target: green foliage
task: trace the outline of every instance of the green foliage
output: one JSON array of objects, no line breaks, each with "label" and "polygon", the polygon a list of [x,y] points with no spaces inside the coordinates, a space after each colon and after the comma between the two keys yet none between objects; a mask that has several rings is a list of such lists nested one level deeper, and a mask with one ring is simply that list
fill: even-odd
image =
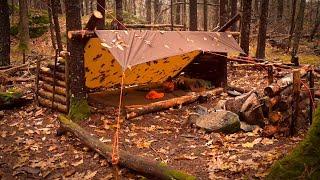
[{"label": "green foliage", "polygon": [[[49,19],[47,13],[46,13],[39,11],[30,11],[29,16],[29,32],[30,38],[36,38],[41,36],[48,31],[49,27]],[[19,33],[19,25],[17,24],[13,24],[10,29],[10,34],[13,36],[17,36]],[[25,47],[26,46],[22,45],[18,48],[23,49],[25,49]]]},{"label": "green foliage", "polygon": [[9,104],[13,101],[22,97],[23,95],[23,94],[20,90],[13,88],[11,89],[10,89],[5,92],[0,92],[0,102],[4,104]]},{"label": "green foliage", "polygon": [[[147,22],[142,18],[139,18],[139,17],[133,14],[126,11],[123,11],[123,20],[124,18],[123,22],[126,24],[143,24]],[[115,13],[113,11],[111,14],[107,14],[106,17],[106,28],[109,29],[110,29],[111,25],[112,20],[113,22],[113,17],[115,17]]]},{"label": "green foliage", "polygon": [[320,139],[320,106],[317,110],[313,120],[313,123],[305,139],[288,155],[281,160],[275,163],[270,170],[270,174],[268,175],[267,179],[316,179],[320,176],[320,145],[319,147]]},{"label": "green foliage", "polygon": [[76,98],[71,98],[70,104],[69,117],[71,119],[74,121],[78,121],[86,119],[90,116],[90,108],[87,101],[85,99],[79,100],[74,99]]}]

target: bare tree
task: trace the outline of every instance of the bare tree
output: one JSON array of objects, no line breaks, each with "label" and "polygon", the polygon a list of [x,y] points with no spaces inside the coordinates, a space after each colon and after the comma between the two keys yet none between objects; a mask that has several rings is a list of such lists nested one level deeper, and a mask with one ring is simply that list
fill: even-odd
[{"label": "bare tree", "polygon": [[278,5],[277,6],[277,20],[282,20],[283,16],[284,6],[284,1],[282,0],[277,0]]},{"label": "bare tree", "polygon": [[103,21],[99,21],[97,25],[97,29],[105,29],[105,14],[106,4],[105,0],[97,0],[97,11],[98,11],[102,14],[103,18]]},{"label": "bare tree", "polygon": [[123,20],[123,13],[122,0],[116,0],[116,17],[118,21],[122,22]]},{"label": "bare tree", "polygon": [[0,0],[0,43],[0,66],[5,66],[10,65],[10,25],[9,10],[9,6],[7,0]]},{"label": "bare tree", "polygon": [[[177,24],[181,24],[181,4],[178,4],[174,7],[176,7],[175,10],[176,8],[175,17],[175,23]],[[176,0],[177,3],[182,3],[182,0]]]},{"label": "bare tree", "polygon": [[28,11],[28,7],[27,0],[19,0],[19,12],[20,20],[19,18],[20,29],[19,34],[20,32],[20,40],[19,47],[23,54],[23,63],[25,63],[25,55],[27,50],[28,52],[29,48],[29,43],[30,39],[29,32],[29,26]]},{"label": "bare tree", "polygon": [[[230,4],[231,8],[231,17],[234,17],[237,13],[237,2],[239,1],[235,0],[231,0]],[[232,31],[236,31],[237,29],[237,25],[235,22],[234,24],[231,28]]]},{"label": "bare tree", "polygon": [[208,15],[207,4],[207,0],[203,0],[203,15],[204,19],[203,17],[204,24],[203,22],[204,30],[205,31],[209,30],[208,29]]},{"label": "bare tree", "polygon": [[292,0],[292,7],[291,20],[289,33],[288,44],[287,50],[288,52],[291,46],[291,42],[292,38],[295,28],[295,20],[296,8],[297,0]]},{"label": "bare tree", "polygon": [[292,53],[291,52],[292,57],[291,62],[295,64],[296,65],[300,64],[299,63],[297,56],[298,51],[299,47],[299,43],[302,36],[303,31],[304,15],[306,4],[306,0],[301,0],[299,10],[297,15],[296,26],[295,33],[293,38],[293,42]]},{"label": "bare tree", "polygon": [[189,30],[192,31],[197,31],[197,0],[190,0],[189,3]]},{"label": "bare tree", "polygon": [[310,40],[312,41],[320,26],[320,14],[319,10],[320,6],[320,0],[318,0],[317,4],[316,19],[314,25],[310,34]]},{"label": "bare tree", "polygon": [[151,8],[152,4],[151,6],[151,0],[147,0],[145,1],[146,5],[145,4],[146,8],[146,20],[148,24],[151,24],[151,18],[152,20],[151,15]]},{"label": "bare tree", "polygon": [[228,1],[226,0],[220,0],[219,3],[219,26],[222,27],[225,23],[226,25],[227,19],[228,21],[227,8],[226,10]]},{"label": "bare tree", "polygon": [[56,37],[58,50],[59,52],[63,50],[62,42],[61,37],[60,26],[58,16],[58,5],[59,7],[58,1],[60,0],[51,0],[52,14],[54,24],[55,34]]},{"label": "bare tree", "polygon": [[56,47],[56,39],[54,31],[54,28],[52,14],[52,9],[51,0],[47,0],[47,9],[49,21],[49,27],[51,40],[52,44],[52,47],[55,51]]},{"label": "bare tree", "polygon": [[[72,119],[79,120],[86,118],[88,116],[89,108],[86,100],[87,96],[85,89],[84,90],[85,84],[85,78],[84,73],[85,75],[84,60],[84,44],[78,41],[72,40],[68,38],[67,43],[67,49],[70,54],[68,63],[69,63],[70,74],[69,79],[70,85],[70,110],[69,114]],[[82,30],[81,21],[81,9],[79,5],[80,4],[80,0],[65,0],[66,12],[66,28],[67,32],[75,30]]]},{"label": "bare tree", "polygon": [[160,23],[162,22],[161,7],[162,5],[161,0],[154,0],[154,7],[153,5],[154,9],[154,22],[155,24]]},{"label": "bare tree", "polygon": [[240,45],[241,47],[247,55],[249,54],[250,32],[251,17],[252,1],[253,0],[242,0],[242,11],[243,13],[241,19],[240,39]]},{"label": "bare tree", "polygon": [[266,38],[268,19],[269,1],[270,0],[263,0],[261,4],[261,8],[259,26],[258,42],[257,44],[256,57],[262,59],[266,58],[265,57],[265,52]]}]

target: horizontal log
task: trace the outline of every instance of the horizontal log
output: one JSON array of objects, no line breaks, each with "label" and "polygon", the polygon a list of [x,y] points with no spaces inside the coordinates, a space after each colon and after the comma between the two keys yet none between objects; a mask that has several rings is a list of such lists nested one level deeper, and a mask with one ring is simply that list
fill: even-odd
[{"label": "horizontal log", "polygon": [[51,70],[51,71],[55,70],[53,69],[56,68],[56,72],[63,73],[65,73],[65,65],[64,64],[60,64],[55,67],[54,68],[54,63],[49,63],[48,66]]},{"label": "horizontal log", "polygon": [[[130,28],[161,28],[172,27],[172,25],[170,24],[125,24],[125,27]],[[184,28],[184,26],[182,25],[173,25],[174,28]]]},{"label": "horizontal log", "polygon": [[[286,76],[273,83],[264,89],[264,93],[266,96],[273,97],[279,94],[284,90],[290,86],[292,85],[293,81],[292,74],[290,74]],[[303,77],[307,75],[307,70],[301,68],[300,71],[301,77]]]},{"label": "horizontal log", "polygon": [[[65,96],[66,96],[66,89],[58,86],[55,86],[55,93]],[[42,84],[42,88],[46,90],[46,91],[53,92],[53,86],[48,84]]]},{"label": "horizontal log", "polygon": [[[43,76],[41,75],[46,76],[53,77],[54,75],[53,69],[52,71],[50,68],[41,68],[40,72],[40,76]],[[65,79],[65,73],[59,72],[56,71],[55,74],[56,80],[58,79],[64,81]]]},{"label": "horizontal log", "polygon": [[127,114],[125,118],[130,119],[146,114],[163,110],[168,109],[175,106],[191,103],[197,101],[200,97],[204,97],[212,95],[213,96],[221,94],[223,92],[223,88],[217,88],[212,90],[196,93],[197,92],[192,92],[187,95],[167,100],[157,102],[146,105],[132,107],[128,106],[125,106]]},{"label": "horizontal log", "polygon": [[[40,96],[38,96],[38,100],[39,104],[45,107],[50,108],[52,107],[52,101],[48,99],[44,98]],[[63,113],[67,113],[67,106],[57,102],[54,102],[53,109],[57,110],[58,111]]]},{"label": "horizontal log", "polygon": [[[53,84],[54,81],[52,77],[43,76],[39,76],[39,79],[44,82],[48,84]],[[66,87],[66,85],[65,81],[57,80],[56,81],[56,86],[65,87]]]},{"label": "horizontal log", "polygon": [[[127,168],[139,173],[144,176],[151,179],[160,179],[167,180],[171,179],[182,180],[186,180],[188,179],[193,180],[197,178],[182,171],[176,170],[168,166],[163,163],[148,159],[140,156],[136,156],[122,150],[119,150],[119,165]],[[59,116],[58,119],[60,122],[61,130],[69,132],[76,136],[82,143],[102,156],[110,163],[112,163],[112,145],[108,145],[102,142],[96,137],[91,135],[91,134],[69,119],[63,116]]]},{"label": "horizontal log", "polygon": [[[52,91],[47,91],[43,89],[42,89],[38,91],[39,96],[40,96],[44,98],[49,99],[51,102],[53,98],[53,94]],[[57,102],[58,102],[65,105],[67,104],[67,101],[65,96],[57,94],[55,94],[54,97],[54,101]]]},{"label": "horizontal log", "polygon": [[89,38],[96,37],[96,35],[94,31],[86,30],[76,30],[74,31],[68,31],[68,38],[71,39],[75,40],[78,39],[78,40],[85,39]]}]

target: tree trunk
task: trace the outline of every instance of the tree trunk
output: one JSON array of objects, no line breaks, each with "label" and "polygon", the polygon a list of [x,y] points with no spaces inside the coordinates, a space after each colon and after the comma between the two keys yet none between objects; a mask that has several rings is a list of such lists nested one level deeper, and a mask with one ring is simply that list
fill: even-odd
[{"label": "tree trunk", "polygon": [[100,20],[97,26],[97,29],[105,29],[105,14],[106,4],[105,0],[97,0],[97,10],[102,14],[103,18],[103,19],[101,22]]},{"label": "tree trunk", "polygon": [[259,4],[261,3],[260,0],[254,0],[254,15],[257,19],[259,16],[259,11],[260,13],[259,8]]},{"label": "tree trunk", "polygon": [[123,21],[123,13],[122,0],[116,0],[116,19],[121,22]]},{"label": "tree trunk", "polygon": [[[69,83],[70,89],[70,109],[69,114],[72,119],[80,120],[86,118],[89,114],[89,107],[87,103],[87,95],[85,89],[85,84],[84,57],[84,42],[77,40],[72,40],[68,38],[67,45],[68,52],[70,53],[69,59],[67,63],[70,70],[69,80],[70,84]],[[66,26],[67,32],[74,30],[82,30],[81,21],[81,16],[80,12],[81,10],[79,5],[80,1],[78,0],[65,0],[66,10]]]},{"label": "tree trunk", "polygon": [[293,46],[291,54],[292,57],[291,62],[298,66],[299,63],[298,58],[296,57],[298,52],[300,39],[301,39],[303,31],[304,15],[306,4],[306,0],[301,0],[300,5],[299,11],[297,17],[295,33],[293,39]]},{"label": "tree trunk", "polygon": [[277,7],[277,20],[280,21],[282,20],[284,8],[284,1],[282,0],[277,0],[277,4],[278,2]]},{"label": "tree trunk", "polygon": [[296,8],[297,0],[292,0],[292,6],[291,21],[289,33],[288,44],[288,46],[287,50],[288,52],[291,46],[291,42],[292,38],[295,28],[295,20]]},{"label": "tree trunk", "polygon": [[197,31],[197,0],[190,0],[189,3],[189,30],[192,31]]},{"label": "tree trunk", "polygon": [[51,0],[52,13],[54,24],[55,33],[57,42],[58,50],[59,52],[63,50],[62,42],[61,37],[60,26],[58,16],[58,5],[59,7],[58,1],[60,0]]},{"label": "tree trunk", "polygon": [[[237,12],[237,2],[239,1],[235,0],[231,0],[231,17],[232,17],[236,16]],[[231,28],[232,31],[237,31],[237,24],[235,23]]]},{"label": "tree trunk", "polygon": [[[176,170],[162,163],[153,160],[145,159],[147,158],[132,155],[125,151],[119,149],[119,166],[125,167],[141,174],[151,179],[158,179],[163,180],[167,179],[186,180],[188,179],[193,180],[197,178],[181,171]],[[61,130],[70,132],[74,135],[81,140],[82,143],[90,148],[105,158],[106,158],[109,163],[113,162],[112,161],[112,153],[113,147],[102,142],[96,137],[91,135],[90,133],[86,131],[77,124],[73,122],[64,116],[60,116],[58,119],[61,125]]]},{"label": "tree trunk", "polygon": [[84,0],[85,6],[85,14],[88,15],[90,13],[89,8],[89,0]]},{"label": "tree trunk", "polygon": [[318,0],[317,6],[316,17],[315,23],[313,28],[310,34],[310,41],[312,41],[320,26],[320,11],[319,13],[320,5],[320,0]]},{"label": "tree trunk", "polygon": [[204,31],[206,31],[208,30],[208,13],[207,6],[208,8],[207,4],[207,0],[203,0],[203,16],[204,18],[203,19],[204,23],[203,21]]},{"label": "tree trunk", "polygon": [[[28,7],[27,0],[19,0],[19,6],[20,24],[20,29],[19,34],[20,32],[20,38],[19,49],[22,51],[23,55],[24,57],[26,52],[27,51],[29,50],[29,43],[30,39],[29,32],[29,24],[28,11]],[[25,62],[25,58],[23,58],[23,65]]]},{"label": "tree trunk", "polygon": [[226,0],[220,0],[219,3],[219,27],[221,27],[227,22],[228,18],[227,11],[226,9],[228,1]]},{"label": "tree trunk", "polygon": [[148,24],[151,24],[152,19],[151,14],[152,14],[151,11],[152,13],[151,9],[152,5],[151,4],[151,0],[147,0],[145,1],[146,5],[145,4],[146,8],[146,20]]},{"label": "tree trunk", "polygon": [[50,35],[52,44],[52,47],[55,51],[56,49],[56,39],[54,31],[53,21],[52,14],[52,9],[51,0],[47,0],[47,7],[49,22]]},{"label": "tree trunk", "polygon": [[268,19],[268,14],[269,0],[263,0],[261,4],[261,11],[260,16],[259,29],[258,40],[256,53],[256,57],[260,59],[264,59],[265,58],[265,54],[266,38],[267,29]]},{"label": "tree trunk", "polygon": [[6,66],[10,65],[10,25],[9,10],[9,6],[7,0],[0,0],[0,43],[0,66]]},{"label": "tree trunk", "polygon": [[[176,8],[175,17],[175,24],[179,25],[180,23],[181,25],[181,4],[178,4],[174,7]],[[177,3],[182,3],[182,0],[176,0]]]},{"label": "tree trunk", "polygon": [[160,0],[154,0],[154,24],[157,24],[162,22],[162,15],[160,14],[161,12],[161,4]]},{"label": "tree trunk", "polygon": [[240,45],[241,47],[248,56],[249,52],[250,34],[251,14],[252,4],[252,0],[242,0],[243,5],[242,10],[243,13],[241,19],[240,39]]}]

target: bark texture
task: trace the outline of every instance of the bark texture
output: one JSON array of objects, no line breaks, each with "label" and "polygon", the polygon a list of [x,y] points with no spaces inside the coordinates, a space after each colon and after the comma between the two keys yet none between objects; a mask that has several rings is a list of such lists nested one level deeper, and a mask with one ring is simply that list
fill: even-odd
[{"label": "bark texture", "polygon": [[148,24],[151,24],[151,19],[152,21],[151,17],[152,19],[151,14],[151,8],[152,4],[151,6],[151,0],[147,0],[145,1],[146,5],[145,4],[146,8],[146,20]]},{"label": "bark texture", "polygon": [[197,31],[197,0],[190,0],[189,5],[189,30],[192,31]]},{"label": "bark texture", "polygon": [[[68,38],[67,47],[68,51],[70,54],[69,60],[70,74],[69,78],[70,86],[70,92],[71,96],[70,105],[70,110],[69,114],[72,119],[78,120],[85,119],[89,114],[89,107],[86,100],[87,96],[85,89],[85,80],[84,73],[85,75],[84,66],[84,59],[83,55],[84,47],[84,42],[77,40],[72,40]],[[67,32],[74,30],[82,30],[81,23],[81,13],[80,15],[81,10],[79,5],[80,1],[78,0],[65,0],[66,10],[66,24]]]},{"label": "bark texture", "polygon": [[28,7],[27,0],[19,0],[19,9],[20,21],[19,19],[20,27],[20,31],[19,29],[20,36],[20,40],[19,47],[22,51],[24,54],[29,48],[29,43],[30,39],[29,32],[29,28],[28,11]]},{"label": "bark texture", "polygon": [[97,29],[105,29],[105,14],[106,4],[105,0],[97,0],[97,11],[98,11],[102,14],[103,18],[102,18],[103,20],[98,22]]},{"label": "bark texture", "polygon": [[219,3],[219,27],[222,27],[227,21],[228,20],[227,9],[226,9],[228,2],[227,0],[220,0]]},{"label": "bark texture", "polygon": [[261,4],[261,9],[259,25],[258,42],[257,44],[256,57],[260,59],[264,59],[265,57],[266,36],[267,30],[268,18],[269,0],[263,0]]},{"label": "bark texture", "polygon": [[250,30],[251,18],[252,0],[243,0],[242,3],[242,11],[243,13],[241,18],[241,22],[240,39],[240,45],[242,49],[243,49],[246,54],[249,54],[249,46]]},{"label": "bark texture", "polygon": [[0,0],[0,43],[0,66],[6,66],[10,65],[10,27],[9,10],[9,6],[7,0]]},{"label": "bark texture", "polygon": [[59,0],[51,0],[52,14],[54,24],[55,34],[56,37],[58,50],[59,52],[63,50],[62,42],[61,38],[61,34],[59,21],[58,16],[58,8],[60,5]]}]

